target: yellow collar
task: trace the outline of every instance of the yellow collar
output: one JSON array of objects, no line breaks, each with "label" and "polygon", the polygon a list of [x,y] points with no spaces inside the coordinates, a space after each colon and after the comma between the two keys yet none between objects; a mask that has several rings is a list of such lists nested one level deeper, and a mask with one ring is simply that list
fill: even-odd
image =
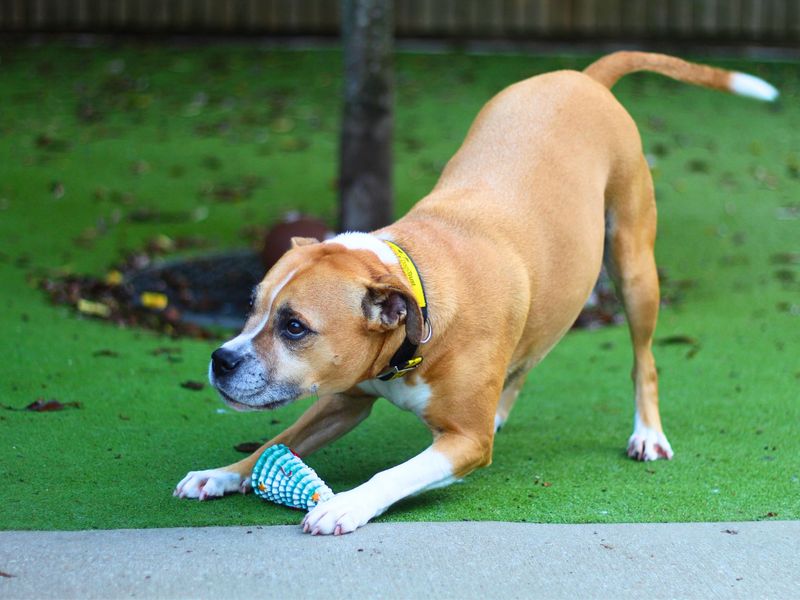
[{"label": "yellow collar", "polygon": [[409,282],[416,301],[422,310],[426,309],[426,299],[421,279],[416,266],[412,260],[402,248],[390,241],[384,240],[397,257],[401,267]]},{"label": "yellow collar", "polygon": [[[428,319],[428,312],[423,283],[417,268],[413,261],[402,248],[392,242],[384,240],[389,247],[397,257],[402,270],[410,284],[414,297],[420,308],[424,324],[429,332],[423,343],[428,341],[432,333]],[[419,345],[411,342],[407,336],[402,344],[392,357],[388,366],[382,373],[377,376],[380,380],[388,381],[402,376],[418,367],[422,362],[422,357],[415,356]]]}]

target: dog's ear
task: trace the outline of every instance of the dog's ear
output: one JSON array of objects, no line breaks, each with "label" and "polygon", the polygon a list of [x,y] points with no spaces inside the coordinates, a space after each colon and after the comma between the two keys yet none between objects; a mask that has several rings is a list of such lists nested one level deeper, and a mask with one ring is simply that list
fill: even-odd
[{"label": "dog's ear", "polygon": [[291,237],[291,248],[298,248],[296,247],[311,245],[320,243],[318,239],[311,237]]},{"label": "dog's ear", "polygon": [[423,334],[423,321],[422,312],[410,288],[393,276],[387,275],[368,283],[366,293],[362,301],[362,305],[368,328],[373,331],[391,331],[405,323],[406,335],[412,343],[419,344]]}]

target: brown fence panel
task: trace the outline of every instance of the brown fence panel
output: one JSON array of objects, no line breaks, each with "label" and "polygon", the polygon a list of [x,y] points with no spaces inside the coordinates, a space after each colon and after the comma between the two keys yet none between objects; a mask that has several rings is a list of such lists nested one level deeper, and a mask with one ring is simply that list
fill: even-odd
[{"label": "brown fence panel", "polygon": [[[511,37],[515,38],[580,40],[603,39],[684,39],[733,42],[764,42],[796,44],[800,41],[800,0],[395,0],[395,26],[398,36],[472,38]],[[292,35],[300,34],[335,35],[339,32],[339,0],[0,0],[0,32],[85,32],[267,34]]]}]

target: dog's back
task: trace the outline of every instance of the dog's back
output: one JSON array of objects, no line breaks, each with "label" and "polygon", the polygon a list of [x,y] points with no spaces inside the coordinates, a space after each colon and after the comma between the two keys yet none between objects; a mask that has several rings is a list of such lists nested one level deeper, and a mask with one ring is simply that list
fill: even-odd
[{"label": "dog's back", "polygon": [[[484,240],[497,253],[504,253],[509,261],[526,265],[531,310],[526,330],[540,339],[542,344],[522,340],[520,351],[525,353],[533,345],[539,358],[550,348],[549,339],[558,339],[581,310],[597,278],[608,243],[605,238],[609,228],[626,223],[654,223],[642,228],[644,238],[655,237],[655,206],[651,206],[652,184],[635,122],[609,89],[619,78],[633,71],[649,70],[689,83],[768,100],[774,99],[778,92],[764,81],[751,76],[692,63],[665,55],[636,52],[618,52],[599,59],[583,72],[565,70],[542,74],[509,86],[489,101],[478,114],[458,152],[450,159],[432,193],[418,203],[404,219],[418,224],[445,217],[448,223],[458,222],[476,250]],[[500,289],[514,289],[513,283],[497,280]],[[558,303],[544,292],[559,289]],[[486,215],[491,212],[491,226],[487,226]]]}]

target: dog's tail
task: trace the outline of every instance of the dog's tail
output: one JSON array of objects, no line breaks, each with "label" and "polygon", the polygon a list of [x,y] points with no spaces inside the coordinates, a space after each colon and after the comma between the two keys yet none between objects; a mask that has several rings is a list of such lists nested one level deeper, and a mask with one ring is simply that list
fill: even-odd
[{"label": "dog's tail", "polygon": [[765,101],[774,101],[779,95],[778,90],[766,81],[751,75],[693,63],[674,57],[662,54],[631,51],[621,51],[607,55],[588,66],[583,72],[610,89],[624,75],[638,71],[652,71],[683,82],[724,91]]}]

